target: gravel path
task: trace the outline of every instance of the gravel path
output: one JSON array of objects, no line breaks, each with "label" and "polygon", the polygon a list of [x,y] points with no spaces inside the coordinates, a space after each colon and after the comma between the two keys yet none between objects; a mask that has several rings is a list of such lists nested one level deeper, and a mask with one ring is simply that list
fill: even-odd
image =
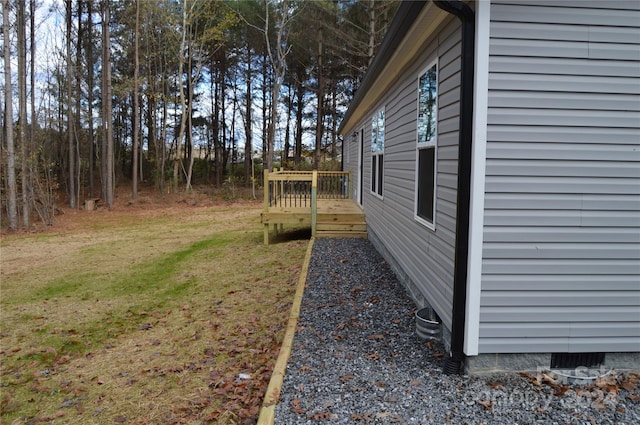
[{"label": "gravel path", "polygon": [[317,239],[314,246],[295,339],[275,417],[275,424],[314,424],[320,422],[347,424],[614,424],[640,424],[640,375],[631,373],[617,373],[593,386],[563,386],[546,379],[539,383],[533,375],[523,376],[515,374],[486,377],[446,376],[442,374],[444,351],[442,345],[421,341],[415,334],[414,305],[385,262],[368,241],[357,239]]}]

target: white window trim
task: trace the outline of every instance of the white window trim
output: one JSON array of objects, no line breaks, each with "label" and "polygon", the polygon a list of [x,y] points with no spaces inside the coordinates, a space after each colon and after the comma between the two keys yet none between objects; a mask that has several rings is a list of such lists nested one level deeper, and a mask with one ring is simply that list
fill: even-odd
[{"label": "white window trim", "polygon": [[[416,129],[415,138],[416,144],[415,177],[414,200],[414,218],[417,222],[435,232],[436,226],[437,194],[437,178],[438,148],[439,96],[440,80],[439,75],[440,69],[439,64],[436,58],[420,71],[417,76],[416,103]],[[420,77],[435,65],[436,68],[436,78],[437,88],[435,108],[436,110],[436,131],[433,141],[420,143],[418,141],[418,133],[419,103]],[[419,151],[426,148],[434,148],[434,191],[433,214],[433,221],[432,223],[418,215],[418,198],[419,182],[418,178],[419,172]]]},{"label": "white window trim", "polygon": [[[370,173],[370,179],[371,179],[369,187],[370,193],[374,196],[379,199],[384,199],[384,160],[386,145],[386,109],[384,106],[376,110],[375,114],[371,119],[378,119],[380,112],[384,112],[384,137],[383,146],[382,150],[373,151],[373,125],[372,123],[371,135],[372,133],[370,147],[371,147],[370,158],[370,170],[373,170],[373,157],[376,156],[377,157],[382,156],[383,158],[382,189],[380,193],[372,188],[373,172]],[[376,181],[380,177],[376,174]],[[377,173],[379,170],[379,166],[377,166]],[[376,182],[376,189],[378,189],[378,185]]]}]

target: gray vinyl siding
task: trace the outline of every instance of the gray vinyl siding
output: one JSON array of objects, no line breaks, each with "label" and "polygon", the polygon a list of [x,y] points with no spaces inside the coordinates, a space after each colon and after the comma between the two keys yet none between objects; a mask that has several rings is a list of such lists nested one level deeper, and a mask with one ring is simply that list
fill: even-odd
[{"label": "gray vinyl siding", "polygon": [[492,1],[491,10],[487,149],[479,353],[640,351],[640,3],[636,1],[591,2],[587,1]]},{"label": "gray vinyl siding", "polygon": [[[423,52],[370,113],[375,113],[384,106],[386,115],[384,161],[384,185],[382,198],[371,194],[371,114],[359,123],[356,129],[364,128],[364,197],[363,202],[368,226],[384,244],[387,251],[420,291],[440,317],[445,326],[451,327],[453,267],[455,232],[455,210],[457,179],[457,146],[458,136],[460,25],[458,20],[448,19],[439,35],[428,42]],[[438,60],[438,89],[439,93],[437,158],[435,231],[416,221],[415,216],[417,88],[419,75],[436,59]],[[354,172],[357,167],[357,145],[346,167]]]},{"label": "gray vinyl siding", "polygon": [[348,171],[351,173],[350,178],[351,178],[349,190],[351,199],[357,200],[359,180],[358,159],[360,138],[359,129],[344,137],[343,144],[343,171]]}]

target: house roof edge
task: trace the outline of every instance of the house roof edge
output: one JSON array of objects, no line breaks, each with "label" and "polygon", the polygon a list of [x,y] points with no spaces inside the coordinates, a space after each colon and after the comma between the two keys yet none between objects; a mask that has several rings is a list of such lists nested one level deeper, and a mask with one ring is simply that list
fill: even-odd
[{"label": "house roof edge", "polygon": [[428,1],[403,1],[399,7],[388,31],[380,47],[371,64],[367,70],[360,85],[345,114],[338,129],[338,133],[342,134],[354,111],[358,106],[383,70],[390,59],[409,31]]}]

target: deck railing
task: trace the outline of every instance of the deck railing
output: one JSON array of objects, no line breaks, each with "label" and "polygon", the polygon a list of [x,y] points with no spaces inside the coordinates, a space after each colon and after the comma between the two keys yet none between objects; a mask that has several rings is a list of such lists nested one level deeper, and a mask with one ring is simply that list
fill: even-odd
[{"label": "deck railing", "polygon": [[318,171],[318,197],[322,199],[348,199],[350,192],[350,172],[334,171]]},{"label": "deck railing", "polygon": [[312,203],[312,189],[314,185],[317,189],[317,198],[322,199],[348,199],[350,191],[350,173],[339,171],[279,171],[269,172],[265,170],[264,200],[266,208],[310,208]]}]

